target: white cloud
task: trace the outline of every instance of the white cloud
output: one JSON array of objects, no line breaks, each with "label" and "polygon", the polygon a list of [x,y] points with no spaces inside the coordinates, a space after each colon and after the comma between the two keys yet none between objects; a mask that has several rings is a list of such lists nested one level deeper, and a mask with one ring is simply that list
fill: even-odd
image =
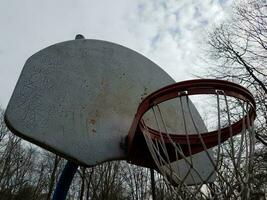
[{"label": "white cloud", "polygon": [[134,15],[133,23],[135,23],[135,36],[138,37],[138,41],[143,41],[143,48],[139,47],[143,54],[144,54],[161,66],[176,80],[182,80],[192,78],[191,73],[197,73],[197,71],[191,71],[198,66],[197,60],[199,52],[199,45],[208,28],[213,24],[225,18],[226,16],[226,11],[230,6],[232,2],[231,0],[221,1],[201,0],[203,1],[189,0],[178,0],[180,1],[168,0],[163,1],[157,0],[153,0],[149,1],[145,0],[139,2],[139,6],[138,15]]},{"label": "white cloud", "polygon": [[0,11],[0,24],[1,28],[0,35],[0,105],[6,106],[21,70],[27,58],[37,51],[45,47],[58,42],[73,39],[77,33],[82,33],[88,38],[96,38],[110,41],[124,45],[140,52],[164,68],[171,76],[177,80],[181,80],[189,77],[193,66],[195,65],[194,61],[198,53],[197,43],[205,29],[209,27],[213,22],[225,16],[225,9],[229,8],[231,4],[231,0],[220,1],[204,0],[141,0],[137,1],[129,0],[116,0],[112,1],[104,0],[82,0],[78,1],[72,0],[58,0],[60,1],[48,0],[44,1],[38,0],[30,0],[26,1],[14,0],[1,2]]}]

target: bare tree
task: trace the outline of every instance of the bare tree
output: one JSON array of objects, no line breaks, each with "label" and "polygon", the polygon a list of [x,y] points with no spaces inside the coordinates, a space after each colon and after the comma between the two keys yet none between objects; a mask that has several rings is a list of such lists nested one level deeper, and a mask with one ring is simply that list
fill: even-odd
[{"label": "bare tree", "polygon": [[267,61],[267,6],[266,1],[260,0],[248,0],[244,1],[240,1],[235,5],[233,15],[231,19],[222,23],[209,33],[207,42],[209,47],[208,56],[214,67],[209,68],[208,77],[213,77],[219,79],[229,80],[240,84],[249,89],[253,94],[255,98],[257,106],[257,117],[255,123],[255,132],[257,141],[256,148],[255,161],[253,173],[255,174],[254,186],[254,190],[251,198],[258,199],[266,192],[266,179],[267,175],[266,168],[267,161],[266,157],[267,153],[266,149],[267,143],[267,69],[266,65]]},{"label": "bare tree", "polygon": [[47,152],[46,155],[46,160],[48,165],[47,166],[49,170],[48,174],[49,178],[48,185],[47,200],[51,199],[52,193],[55,187],[55,185],[60,169],[60,162],[63,160],[60,157],[54,154]]},{"label": "bare tree", "polygon": [[215,30],[210,33],[208,37],[208,45],[211,47],[209,53],[210,58],[216,62],[216,63],[208,75],[217,78],[230,80],[238,83],[248,88],[254,94],[257,105],[258,118],[256,123],[257,127],[256,137],[262,144],[267,145],[267,133],[266,129],[267,121],[267,102],[266,98],[267,92],[267,68],[265,64],[267,60],[267,8],[264,1],[246,1],[236,6],[235,12],[231,21],[227,21],[218,26]]},{"label": "bare tree", "polygon": [[[34,168],[34,163],[36,154],[35,150],[32,146],[23,144],[22,140],[10,133],[2,121],[1,122],[2,126],[0,131],[2,135],[1,134],[0,149],[0,196],[4,196],[8,199],[17,199],[18,196],[25,196],[27,192],[27,197],[32,199],[34,198],[33,193],[34,188],[33,184],[35,181],[35,176],[32,172]],[[3,120],[3,113],[0,119]]]}]

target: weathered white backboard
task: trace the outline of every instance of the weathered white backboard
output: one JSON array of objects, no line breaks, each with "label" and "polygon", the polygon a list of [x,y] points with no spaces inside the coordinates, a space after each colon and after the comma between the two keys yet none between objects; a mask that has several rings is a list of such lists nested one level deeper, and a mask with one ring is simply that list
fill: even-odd
[{"label": "weathered white backboard", "polygon": [[[122,46],[108,42],[96,40],[87,40],[83,39],[69,41],[53,45],[38,52],[28,59],[22,71],[5,113],[5,120],[9,128],[17,135],[79,164],[91,166],[110,160],[126,159],[127,153],[122,149],[120,144],[126,137],[141,99],[150,93],[162,87],[175,82],[170,76],[154,63],[136,52]],[[208,168],[204,169],[208,172],[213,169]],[[203,156],[203,164],[207,158]]]}]

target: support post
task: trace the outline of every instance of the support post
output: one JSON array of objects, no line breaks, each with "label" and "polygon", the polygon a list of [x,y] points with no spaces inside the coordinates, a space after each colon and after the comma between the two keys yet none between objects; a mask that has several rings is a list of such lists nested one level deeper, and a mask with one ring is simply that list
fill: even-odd
[{"label": "support post", "polygon": [[77,170],[78,166],[78,165],[72,162],[68,161],[65,166],[61,174],[60,178],[58,182],[54,193],[53,196],[52,200],[65,200],[70,186],[73,178]]}]

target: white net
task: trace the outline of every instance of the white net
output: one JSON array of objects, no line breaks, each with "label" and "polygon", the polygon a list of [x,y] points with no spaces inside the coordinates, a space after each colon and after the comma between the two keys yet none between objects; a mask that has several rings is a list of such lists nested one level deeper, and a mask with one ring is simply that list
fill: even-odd
[{"label": "white net", "polygon": [[[253,156],[255,143],[254,138],[253,121],[248,114],[251,107],[249,102],[233,97],[226,96],[222,90],[213,95],[195,95],[190,101],[187,94],[172,99],[159,104],[156,104],[145,113],[141,121],[141,128],[146,142],[152,157],[159,171],[171,184],[176,186],[175,192],[181,194],[181,199],[249,199],[250,189],[250,183],[252,176],[251,170],[253,162]],[[165,104],[172,104],[172,109],[165,109]],[[234,124],[238,121],[240,122],[238,132]],[[209,137],[204,137],[207,132],[211,133]],[[182,140],[177,139],[180,135],[184,136]],[[157,136],[153,135],[154,129],[157,133]]]}]

